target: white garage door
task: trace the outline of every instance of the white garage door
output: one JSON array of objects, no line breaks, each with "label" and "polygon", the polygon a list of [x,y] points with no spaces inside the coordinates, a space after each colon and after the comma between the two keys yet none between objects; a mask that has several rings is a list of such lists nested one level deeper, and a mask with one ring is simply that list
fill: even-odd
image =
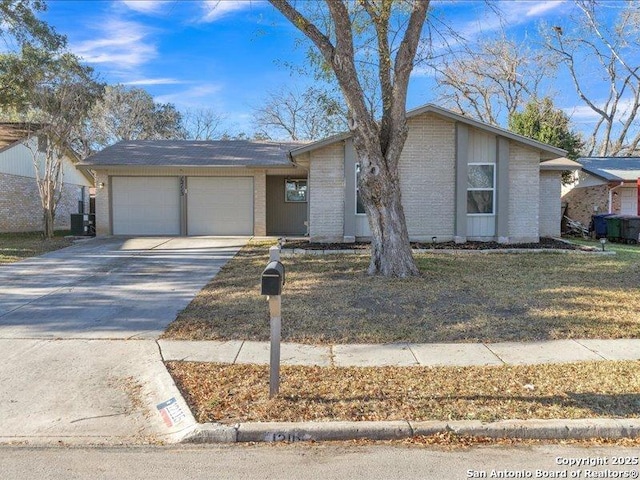
[{"label": "white garage door", "polygon": [[180,190],[178,177],[112,177],[112,202],[113,234],[118,235],[180,235]]},{"label": "white garage door", "polygon": [[253,177],[188,177],[187,182],[188,193],[187,208],[187,235],[253,235]]}]

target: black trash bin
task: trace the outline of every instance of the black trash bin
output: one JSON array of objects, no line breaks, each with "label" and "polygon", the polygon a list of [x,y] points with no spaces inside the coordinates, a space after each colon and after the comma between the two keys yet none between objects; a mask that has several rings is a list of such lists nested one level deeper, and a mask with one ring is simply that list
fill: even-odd
[{"label": "black trash bin", "polygon": [[640,216],[627,216],[623,219],[622,230],[622,236],[626,243],[632,243],[636,244],[640,242]]}]

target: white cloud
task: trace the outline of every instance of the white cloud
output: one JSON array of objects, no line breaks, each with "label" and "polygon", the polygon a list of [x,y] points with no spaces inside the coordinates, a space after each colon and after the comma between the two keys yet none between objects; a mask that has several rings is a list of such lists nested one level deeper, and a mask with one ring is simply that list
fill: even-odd
[{"label": "white cloud", "polygon": [[178,92],[157,96],[154,100],[159,103],[171,103],[181,107],[203,107],[212,105],[215,100],[214,95],[221,91],[223,86],[219,84],[201,84]]},{"label": "white cloud", "polygon": [[584,105],[580,105],[576,106],[568,107],[562,109],[571,119],[574,123],[590,123],[595,122],[599,119],[599,115],[595,112],[589,107]]},{"label": "white cloud", "polygon": [[[594,123],[600,119],[600,115],[587,105],[582,104],[564,108],[562,109],[571,119],[574,123]],[[630,98],[619,100],[617,107],[616,119],[619,121],[624,121],[632,111],[634,104],[634,100]],[[597,108],[605,109],[605,104],[604,100],[599,102],[593,102]]]},{"label": "white cloud", "polygon": [[250,8],[259,2],[248,0],[207,0],[203,2],[202,7],[204,11],[204,15],[200,21],[208,23],[221,19],[221,18],[233,13]]},{"label": "white cloud", "polygon": [[140,79],[131,81],[123,82],[124,85],[134,86],[149,85],[165,85],[182,84],[187,83],[186,81],[170,78],[150,78],[146,79]]},{"label": "white cloud", "polygon": [[[536,3],[530,8],[527,11],[525,15],[528,17],[539,16],[563,6],[564,1],[553,0],[541,1],[543,2]],[[530,4],[532,2],[526,2]]]},{"label": "white cloud", "polygon": [[102,33],[98,39],[81,42],[72,46],[72,51],[89,63],[96,64],[113,64],[123,68],[134,68],[147,62],[157,56],[156,46],[147,39],[150,33],[150,29],[136,22],[113,19],[105,22],[100,28]]},{"label": "white cloud", "polygon": [[161,0],[122,0],[122,3],[130,9],[142,13],[156,13],[160,11],[170,2]]},{"label": "white cloud", "polygon": [[523,25],[532,21],[537,17],[542,17],[559,8],[563,8],[568,5],[565,0],[548,0],[536,2],[525,0],[515,0],[517,1],[501,2],[496,3],[499,15],[492,11],[485,12],[480,19],[467,22],[455,29],[460,35],[470,41],[475,40],[477,36],[500,30],[502,28],[509,29]]}]

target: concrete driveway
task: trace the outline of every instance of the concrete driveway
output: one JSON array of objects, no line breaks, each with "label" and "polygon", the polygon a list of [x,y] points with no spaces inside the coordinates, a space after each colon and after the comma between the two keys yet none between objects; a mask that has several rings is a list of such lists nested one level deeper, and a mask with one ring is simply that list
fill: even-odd
[{"label": "concrete driveway", "polygon": [[[115,238],[95,239],[39,257],[0,267],[0,402],[3,412],[0,428],[0,442],[25,442],[35,444],[55,442],[74,443],[137,443],[162,440],[176,440],[196,423],[166,370],[156,339],[164,329],[248,239],[234,238],[196,237],[192,238]],[[162,414],[161,407],[168,402],[172,406]]]},{"label": "concrete driveway", "polygon": [[247,238],[186,237],[182,238],[116,238],[96,239],[38,257],[0,268],[0,338],[156,338],[197,293],[246,242]]}]

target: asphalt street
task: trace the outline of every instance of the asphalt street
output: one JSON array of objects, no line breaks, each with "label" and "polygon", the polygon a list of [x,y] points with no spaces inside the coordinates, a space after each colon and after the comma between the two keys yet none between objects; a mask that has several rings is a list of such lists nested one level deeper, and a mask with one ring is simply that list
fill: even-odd
[{"label": "asphalt street", "polygon": [[[38,479],[62,480],[87,479],[95,480],[110,479],[126,480],[165,479],[186,479],[273,480],[306,479],[341,480],[350,479],[455,480],[471,478],[637,478],[638,465],[619,465],[614,463],[634,463],[640,454],[639,448],[594,447],[584,448],[561,445],[510,447],[478,447],[450,450],[432,447],[375,445],[371,446],[359,446],[349,443],[321,444],[211,446],[207,447],[154,447],[44,448],[0,447],[0,478],[17,480]],[[590,466],[591,463],[606,463],[605,465]]]}]

